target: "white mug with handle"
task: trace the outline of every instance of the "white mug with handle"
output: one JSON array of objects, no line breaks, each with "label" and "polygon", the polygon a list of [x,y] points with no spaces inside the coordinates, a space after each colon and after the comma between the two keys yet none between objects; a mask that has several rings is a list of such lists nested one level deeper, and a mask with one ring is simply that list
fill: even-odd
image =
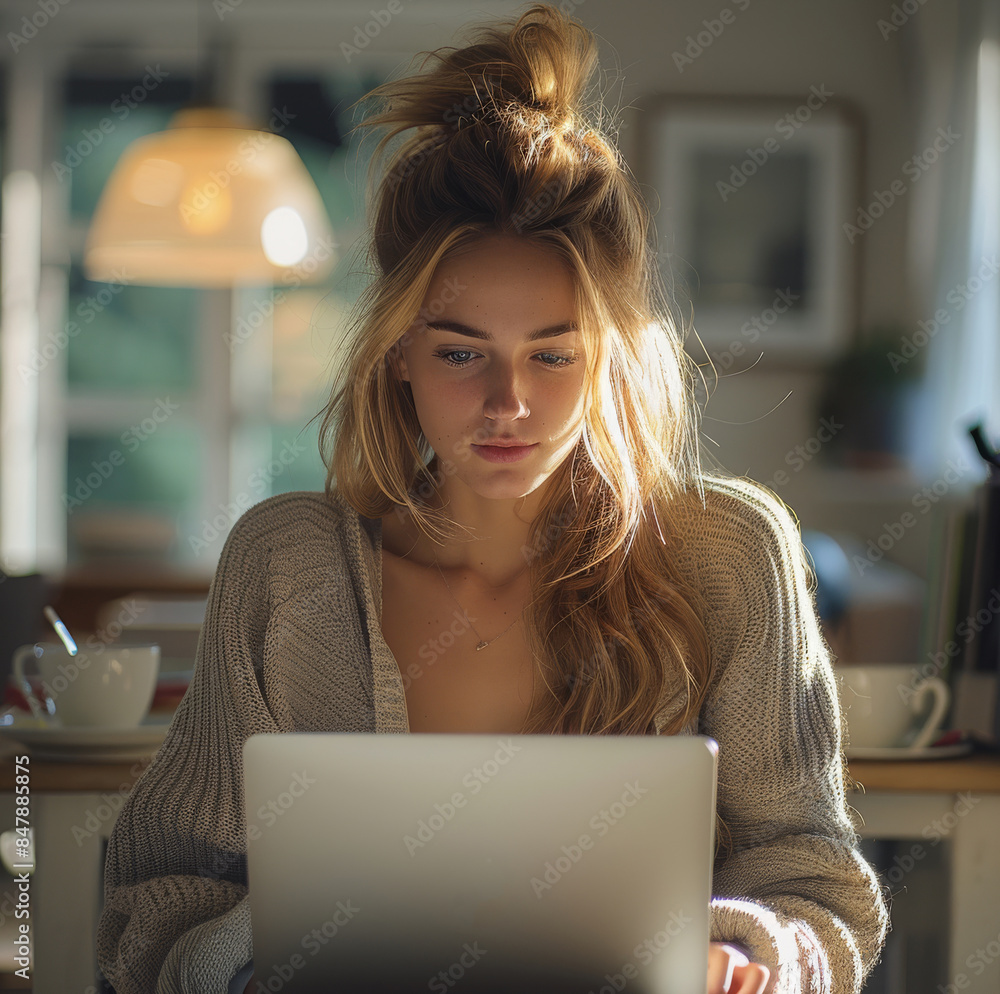
[{"label": "white mug with handle", "polygon": [[951,700],[949,687],[939,677],[931,676],[923,680],[915,689],[912,704],[913,714],[920,714],[923,708],[923,701],[929,692],[934,698],[931,710],[917,736],[908,746],[912,749],[920,749],[928,747],[940,733],[940,729]]},{"label": "white mug with handle", "polygon": [[[120,729],[138,727],[150,709],[155,691],[159,669],[160,647],[156,644],[114,643],[72,655],[61,644],[37,643],[20,647],[14,652],[12,670],[13,676],[36,716],[47,714],[52,725]],[[40,673],[42,684],[42,701],[38,700],[24,671],[27,663],[33,663]]]},{"label": "white mug with handle", "polygon": [[[846,664],[837,667],[840,678],[840,700],[847,722],[850,748],[919,750],[930,746],[938,735],[951,699],[949,686],[940,677],[930,676],[914,682],[912,666],[892,664]],[[928,696],[933,698],[929,713],[923,718]]]}]

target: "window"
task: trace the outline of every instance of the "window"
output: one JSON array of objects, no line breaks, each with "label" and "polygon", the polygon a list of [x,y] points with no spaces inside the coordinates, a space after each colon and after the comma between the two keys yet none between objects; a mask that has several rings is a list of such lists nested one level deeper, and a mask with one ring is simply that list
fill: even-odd
[{"label": "window", "polygon": [[369,69],[303,71],[261,62],[249,93],[258,95],[255,106],[239,108],[264,128],[290,140],[319,189],[335,234],[333,271],[321,284],[210,290],[88,282],[81,261],[87,229],[107,179],[124,149],[135,139],[167,127],[173,114],[191,100],[192,79],[178,72],[153,84],[144,69],[95,75],[66,72],[53,91],[54,120],[48,145],[54,182],[46,176],[60,239],[50,239],[42,260],[43,305],[37,341],[50,347],[39,351],[38,549],[56,550],[38,568],[79,568],[95,564],[211,575],[229,529],[246,508],[277,492],[323,489],[326,474],[317,448],[318,414],[327,401],[337,358],[330,349],[367,278],[351,269],[359,259],[354,244],[364,233],[363,196],[367,165],[359,136],[348,139],[352,103],[385,77]]}]

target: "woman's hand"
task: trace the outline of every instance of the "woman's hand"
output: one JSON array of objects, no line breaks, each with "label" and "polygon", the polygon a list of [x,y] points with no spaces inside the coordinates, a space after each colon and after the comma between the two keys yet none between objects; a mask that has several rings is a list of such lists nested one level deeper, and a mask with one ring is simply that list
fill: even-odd
[{"label": "woman's hand", "polygon": [[750,962],[740,950],[729,944],[710,941],[708,961],[708,994],[769,994],[773,987],[770,983],[770,969],[764,965]]}]

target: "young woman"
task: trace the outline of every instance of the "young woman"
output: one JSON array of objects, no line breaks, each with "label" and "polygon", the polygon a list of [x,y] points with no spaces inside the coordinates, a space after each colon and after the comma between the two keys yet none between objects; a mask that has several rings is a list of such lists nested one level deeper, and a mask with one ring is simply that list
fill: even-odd
[{"label": "young woman", "polygon": [[614,147],[586,118],[583,96],[597,60],[593,36],[552,6],[535,5],[513,23],[486,27],[467,47],[440,49],[431,68],[373,90],[381,108],[363,124],[386,129],[374,163],[404,131],[381,176],[371,213],[373,279],[360,301],[320,436],[328,471],[326,491],[280,494],[248,510],[229,534],[212,586],[195,673],[162,747],[119,814],[109,845],[99,940],[99,965],[117,992],[267,990],[265,972],[253,973],[241,769],[241,744],[252,733],[298,730],[590,734],[707,734],[719,742],[718,831],[707,977],[711,994],[806,991],[857,994],[883,946],[889,920],[879,879],[860,854],[846,804],[840,715],[829,650],[818,627],[810,572],[793,518],[768,490],[699,464],[693,368],[658,278],[644,202]]}]

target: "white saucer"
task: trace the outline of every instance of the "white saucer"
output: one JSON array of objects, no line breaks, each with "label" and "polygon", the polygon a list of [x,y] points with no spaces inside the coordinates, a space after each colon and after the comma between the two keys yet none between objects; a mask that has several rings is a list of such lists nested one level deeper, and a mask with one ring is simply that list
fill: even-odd
[{"label": "white saucer", "polygon": [[969,754],[973,749],[973,742],[960,742],[952,745],[923,747],[917,749],[902,747],[889,747],[849,748],[844,751],[847,759],[866,760],[927,760],[955,758]]},{"label": "white saucer", "polygon": [[148,758],[156,752],[165,737],[170,721],[158,716],[148,717],[139,727],[118,729],[45,725],[30,718],[7,725],[0,725],[0,738],[14,741],[26,747],[32,757],[42,760],[66,762],[99,762],[122,763]]}]

